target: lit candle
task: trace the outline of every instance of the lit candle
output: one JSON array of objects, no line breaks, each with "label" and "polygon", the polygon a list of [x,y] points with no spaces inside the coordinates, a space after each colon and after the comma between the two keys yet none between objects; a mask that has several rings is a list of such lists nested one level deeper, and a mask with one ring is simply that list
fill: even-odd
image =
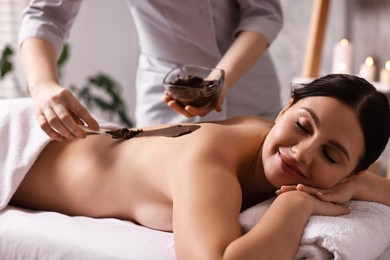
[{"label": "lit candle", "polygon": [[385,68],[382,69],[380,75],[380,81],[381,83],[390,85],[390,60],[388,60],[387,62],[386,60]]},{"label": "lit candle", "polygon": [[366,79],[368,81],[372,82],[375,80],[376,66],[375,66],[373,57],[369,56],[365,59],[365,61],[360,67],[359,76]]},{"label": "lit candle", "polygon": [[352,56],[353,49],[353,45],[346,39],[342,39],[340,42],[335,44],[333,53],[332,72],[337,74],[339,73],[346,74],[350,74],[351,72]]}]

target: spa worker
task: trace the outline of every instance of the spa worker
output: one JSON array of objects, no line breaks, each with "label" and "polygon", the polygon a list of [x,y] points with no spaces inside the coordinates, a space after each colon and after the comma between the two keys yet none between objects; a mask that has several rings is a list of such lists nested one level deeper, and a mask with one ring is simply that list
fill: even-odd
[{"label": "spa worker", "polygon": [[[136,104],[135,119],[137,126],[143,126],[162,123],[217,120],[239,115],[257,115],[274,119],[281,107],[280,88],[276,72],[267,48],[276,37],[282,26],[282,12],[279,0],[239,0],[231,1],[209,0],[173,0],[169,1],[153,0],[127,0],[128,6],[134,20],[138,34],[140,51],[136,83]],[[73,95],[69,90],[60,85],[57,75],[56,61],[69,34],[83,0],[32,0],[23,13],[19,38],[24,69],[34,106],[36,117],[46,134],[57,140],[85,137],[85,132],[77,126],[77,122],[82,119],[92,129],[98,129],[98,123]],[[225,69],[225,82],[217,102],[209,109],[190,107],[182,108],[168,97],[164,95],[163,78],[171,69],[183,64],[190,64]]]}]

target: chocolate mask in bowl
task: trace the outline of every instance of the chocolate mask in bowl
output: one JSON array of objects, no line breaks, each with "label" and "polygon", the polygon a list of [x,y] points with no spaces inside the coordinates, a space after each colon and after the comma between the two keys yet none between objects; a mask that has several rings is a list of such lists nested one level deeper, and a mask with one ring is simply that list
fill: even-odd
[{"label": "chocolate mask in bowl", "polygon": [[165,88],[168,94],[176,101],[184,106],[189,105],[196,107],[202,107],[211,106],[218,96],[222,87],[224,79],[224,71],[220,69],[215,69],[190,65],[186,65],[179,67],[172,70],[168,73],[163,82]]}]

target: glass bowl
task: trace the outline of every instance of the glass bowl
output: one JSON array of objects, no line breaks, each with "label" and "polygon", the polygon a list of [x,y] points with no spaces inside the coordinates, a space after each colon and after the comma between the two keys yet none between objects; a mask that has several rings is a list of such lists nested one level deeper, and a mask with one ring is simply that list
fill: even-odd
[{"label": "glass bowl", "polygon": [[204,107],[211,106],[218,96],[222,87],[224,79],[224,70],[191,65],[183,65],[172,70],[167,74],[163,81],[164,86],[167,92],[175,101],[184,106],[188,105],[201,108]]}]

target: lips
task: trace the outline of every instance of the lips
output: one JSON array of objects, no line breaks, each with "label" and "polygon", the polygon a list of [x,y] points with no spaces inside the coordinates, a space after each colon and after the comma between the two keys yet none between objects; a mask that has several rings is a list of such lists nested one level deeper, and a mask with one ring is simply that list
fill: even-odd
[{"label": "lips", "polygon": [[302,172],[300,169],[293,161],[283,154],[279,152],[278,153],[278,159],[280,167],[283,173],[289,176],[293,176],[292,177],[301,179],[304,178],[306,179],[307,178]]}]

